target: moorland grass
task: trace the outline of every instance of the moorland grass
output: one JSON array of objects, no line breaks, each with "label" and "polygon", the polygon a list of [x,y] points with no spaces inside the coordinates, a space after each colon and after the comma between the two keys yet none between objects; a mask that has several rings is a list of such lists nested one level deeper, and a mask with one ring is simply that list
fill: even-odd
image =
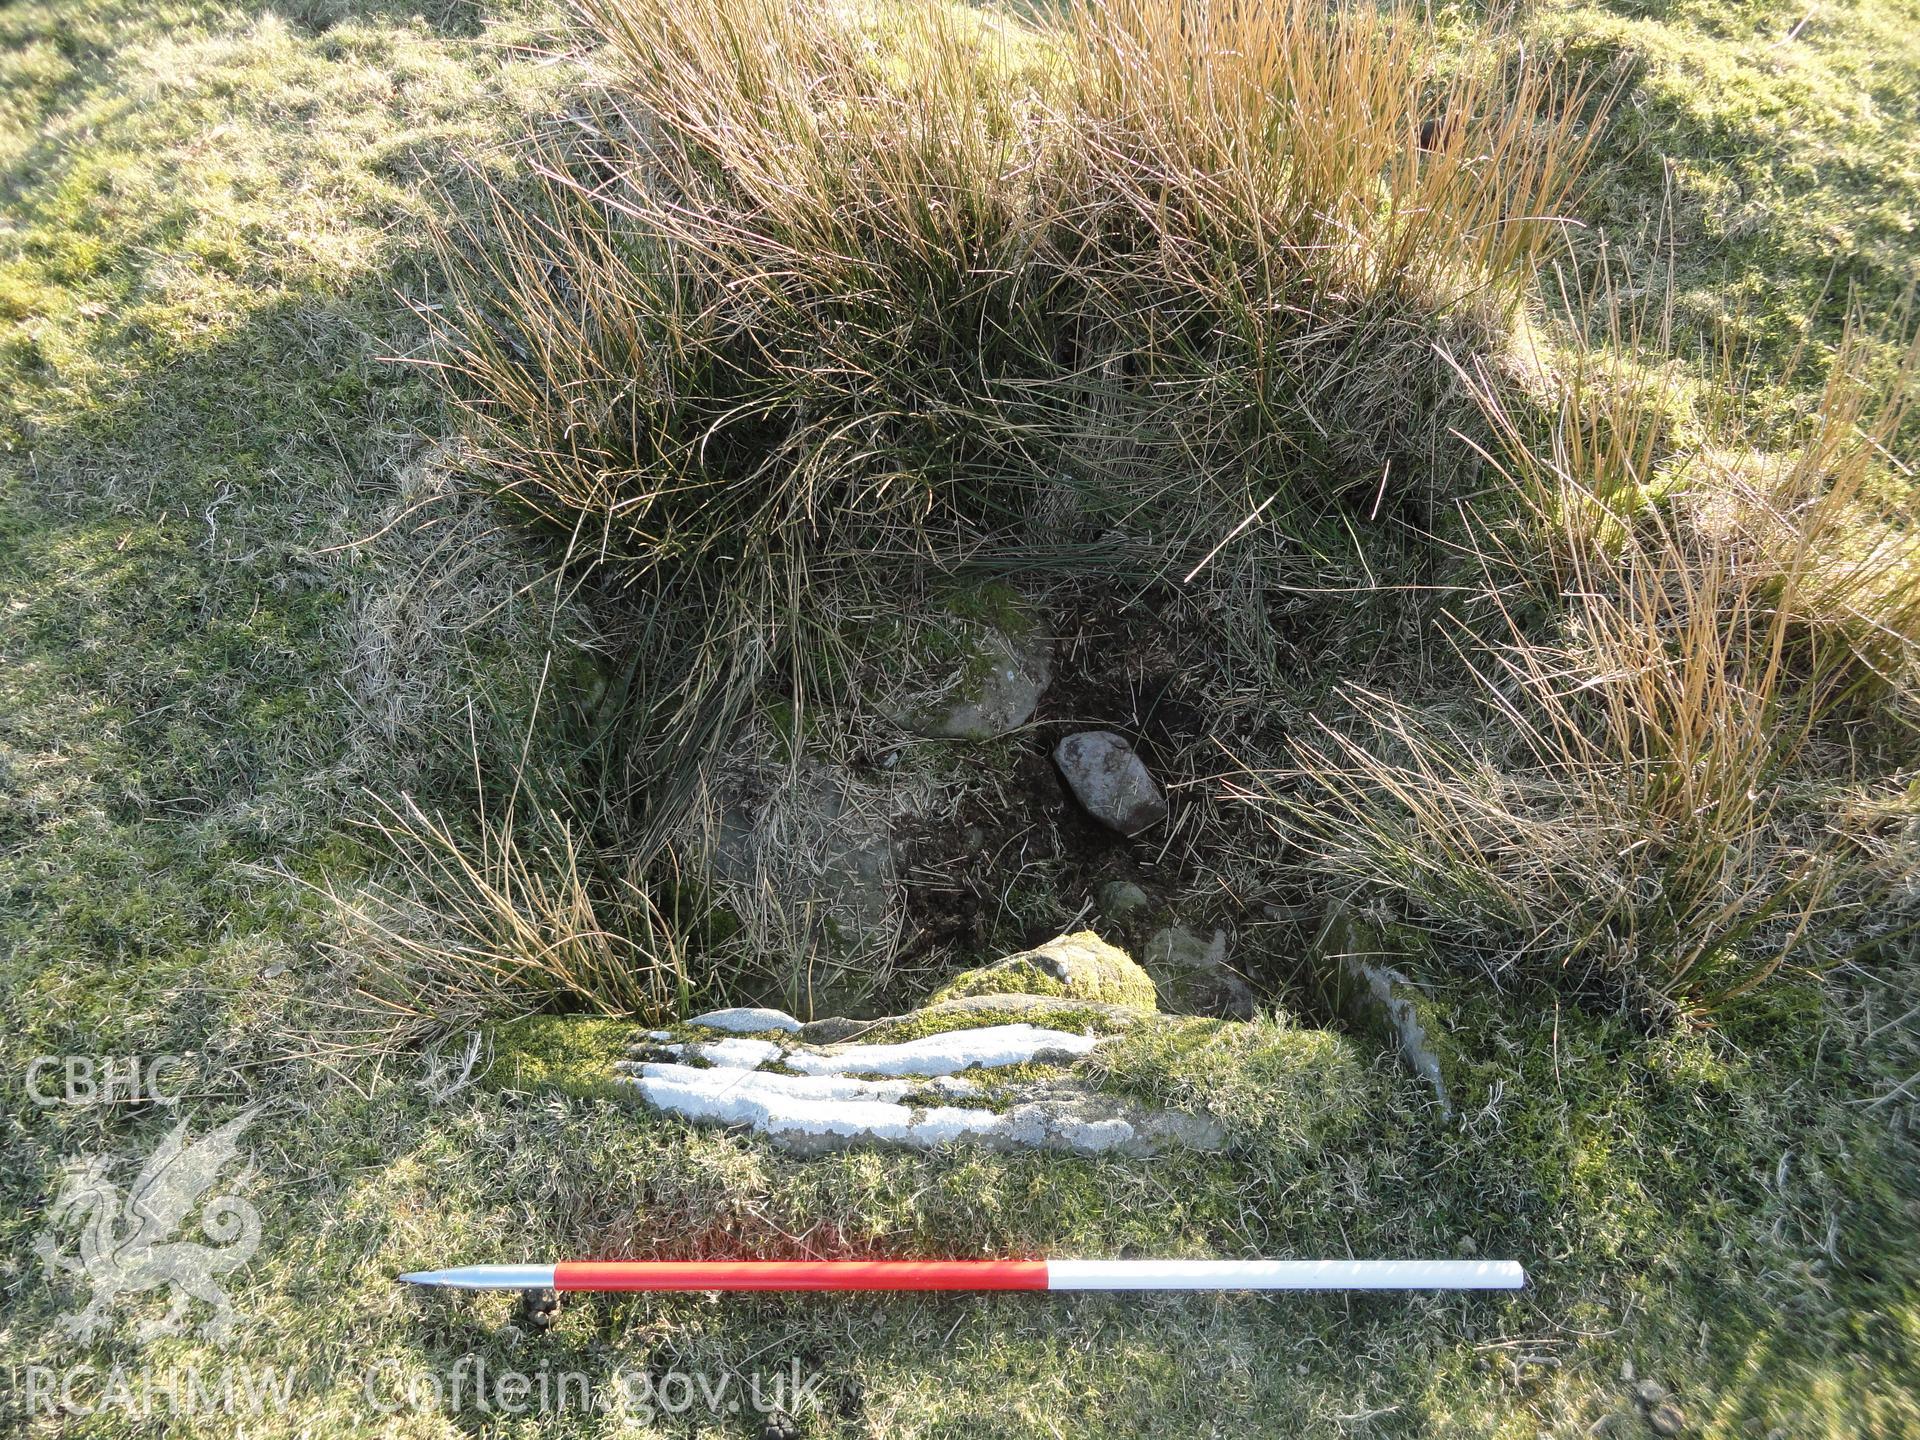
[{"label": "moorland grass", "polygon": [[[685,777],[700,773],[765,687],[816,696],[848,662],[841,615],[879,593],[911,598],[929,575],[1037,554],[1098,587],[1101,533],[1121,525],[1141,537],[1132,560],[1215,621],[1187,649],[1222,651],[1258,632],[1300,572],[1284,573],[1310,528],[1331,523],[1351,534],[1371,589],[1451,591],[1458,598],[1421,615],[1413,600],[1384,619],[1437,628],[1445,661],[1414,686],[1391,663],[1353,667],[1331,720],[1334,756],[1277,737],[1256,718],[1298,692],[1294,669],[1267,654],[1227,682],[1212,652],[1184,657],[1205,684],[1230,685],[1256,727],[1234,740],[1295,856],[1276,869],[1307,895],[1342,892],[1552,973],[1597,974],[1702,1008],[1759,981],[1793,956],[1829,963],[1852,952],[1849,919],[1892,899],[1862,847],[1803,797],[1871,787],[1913,757],[1896,733],[1833,765],[1808,740],[1865,713],[1911,713],[1919,574],[1904,433],[1914,348],[1860,319],[1823,360],[1824,384],[1799,422],[1735,458],[1770,382],[1732,365],[1701,379],[1674,353],[1678,239],[1670,195],[1660,297],[1605,243],[1568,245],[1574,287],[1538,313],[1537,266],[1578,207],[1595,137],[1614,134],[1601,79],[1534,57],[1501,69],[1462,58],[1496,44],[1496,32],[1451,37],[1451,51],[1411,15],[1318,5],[1193,10],[1155,3],[1089,3],[1029,21],[932,3],[845,9],[739,2],[589,6],[583,33],[601,45],[592,97],[528,145],[532,187],[489,188],[478,219],[462,212],[439,234],[456,303],[426,313],[438,341],[436,374],[465,415],[495,489],[517,511],[565,537],[568,559],[639,595],[702,618],[692,647],[645,651],[655,693],[622,719],[627,804],[643,814],[626,883],[645,887],[690,797]],[[1477,735],[1419,738],[1405,704],[1450,704],[1462,692],[1487,700],[1491,742]],[[1399,532],[1397,550],[1355,534],[1358,523]]]},{"label": "moorland grass", "polygon": [[[1815,984],[1789,969],[1703,1025],[1660,1025],[1464,965],[1438,988],[1463,1064],[1451,1127],[1384,1061],[1342,1093],[1356,1117],[1332,1139],[1303,1135],[1233,1066],[1191,1084],[1158,1056],[1144,1078],[1251,1118],[1230,1155],[1145,1167],[988,1155],[791,1157],[584,1098],[472,1082],[464,1033],[357,1056],[332,1050],[326,1002],[349,988],[305,879],[346,890],[380,863],[351,821],[361,787],[418,794],[472,837],[473,763],[511,783],[550,638],[569,677],[593,617],[549,602],[546,565],[447,479],[449,424],[428,384],[382,356],[422,354],[423,334],[392,292],[431,303],[415,158],[446,179],[448,144],[503,145],[557,101],[559,29],[486,9],[409,19],[398,6],[344,1],[283,7],[16,4],[2,9],[0,308],[0,970],[8,1082],[0,1218],[8,1281],[0,1329],[12,1365],[293,1366],[289,1402],[257,1416],[27,1418],[27,1434],[632,1434],[620,1416],[374,1412],[363,1381],[441,1375],[473,1353],[495,1368],[748,1370],[797,1357],[829,1382],[801,1420],[808,1434],[1204,1433],[1231,1423],[1306,1435],[1581,1435],[1643,1426],[1624,1374],[1663,1381],[1702,1435],[1904,1435],[1919,1429],[1912,1074],[1920,1071],[1911,949],[1884,943]],[[1913,119],[1914,28],[1904,6],[1859,0],[1802,21],[1803,7],[1690,4],[1656,14],[1543,8],[1529,32],[1614,52],[1627,31],[1641,67],[1623,113],[1713,193],[1738,189],[1763,217],[1727,255],[1687,247],[1682,280],[1712,308],[1730,274],[1755,321],[1795,334],[1850,224],[1867,242],[1845,256],[1879,294],[1914,255],[1896,220]],[[537,1344],[487,1301],[413,1306],[388,1277],[430,1263],[569,1253],[1461,1253],[1523,1257],[1535,1282],[1525,1296],[1263,1300],[670,1298],[582,1304]],[[201,1132],[253,1101],[270,1102],[249,1136],[267,1241],[232,1284],[241,1324],[234,1344],[132,1338],[152,1296],[87,1345],[57,1328],[78,1298],[49,1284],[32,1252],[64,1159],[109,1154],[127,1178],[182,1116]],[[186,1107],[38,1108],[23,1091],[29,1056],[74,1053],[191,1053]],[[1912,799],[1896,773],[1857,798],[1859,840],[1894,863]],[[1645,171],[1608,153],[1595,177],[1625,216],[1659,205]],[[1839,339],[1834,315],[1813,315],[1815,349]],[[1702,78],[1737,73],[1737,105]],[[694,1428],[752,1434],[736,1416]],[[20,1371],[0,1402],[19,1419]]]},{"label": "moorland grass", "polygon": [[1028,19],[937,3],[844,8],[736,0],[586,6],[584,30],[601,70],[583,107],[528,142],[529,183],[494,188],[482,212],[456,215],[438,239],[456,302],[424,313],[437,338],[436,364],[508,503],[564,538],[568,556],[649,597],[698,591],[699,634],[649,668],[672,675],[627,721],[632,800],[654,818],[640,850],[663,844],[685,786],[775,675],[799,700],[833,689],[827,664],[847,664],[837,610],[972,565],[1041,557],[1058,572],[1097,566],[1101,531],[1118,524],[1153,537],[1137,568],[1190,570],[1249,510],[1311,511],[1380,489],[1384,474],[1452,464],[1450,376],[1430,353],[1437,339],[1502,329],[1576,181],[1597,105],[1584,80],[1547,64],[1444,65],[1416,19],[1359,6],[1205,7],[1097,3]]}]

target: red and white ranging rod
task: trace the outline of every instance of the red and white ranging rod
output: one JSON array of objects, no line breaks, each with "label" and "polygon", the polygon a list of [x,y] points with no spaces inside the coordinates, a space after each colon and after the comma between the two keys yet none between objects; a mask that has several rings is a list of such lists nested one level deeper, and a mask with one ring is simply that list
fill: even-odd
[{"label": "red and white ranging rod", "polygon": [[1521,1265],[1513,1261],[1447,1260],[882,1260],[580,1261],[543,1265],[477,1265],[403,1274],[398,1279],[415,1285],[474,1290],[552,1290],[580,1292],[683,1291],[1017,1291],[1438,1290],[1515,1290],[1526,1281]]}]

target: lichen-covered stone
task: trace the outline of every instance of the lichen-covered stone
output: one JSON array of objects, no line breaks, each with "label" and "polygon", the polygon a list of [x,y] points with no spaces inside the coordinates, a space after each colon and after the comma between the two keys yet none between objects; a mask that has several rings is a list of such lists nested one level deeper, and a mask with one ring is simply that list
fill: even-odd
[{"label": "lichen-covered stone", "polygon": [[955,986],[979,993],[946,995],[917,1010],[888,1019],[813,1022],[791,1031],[775,1023],[779,1012],[717,1011],[664,1032],[618,1021],[549,1016],[495,1027],[493,1082],[558,1086],[573,1094],[620,1097],[693,1123],[750,1130],[795,1153],[809,1154],[859,1143],[931,1150],[955,1144],[1118,1157],[1148,1156],[1168,1148],[1219,1149],[1235,1134],[1257,1134],[1263,1143],[1326,1132],[1349,1107],[1359,1070],[1341,1038],[1269,1021],[1245,1024],[1160,1015],[1153,1007],[1152,980],[1124,952],[1083,931],[961,976]]},{"label": "lichen-covered stone", "polygon": [[742,767],[727,774],[711,849],[714,885],[723,893],[735,885],[775,895],[785,911],[814,913],[835,921],[848,933],[862,933],[883,926],[892,912],[896,881],[891,839],[892,800],[875,794],[843,766],[809,758],[796,767],[768,766],[754,773]]},{"label": "lichen-covered stone", "polygon": [[1143,965],[1155,983],[1162,1008],[1173,1013],[1205,1015],[1244,1020],[1253,1017],[1256,998],[1244,980],[1227,966],[1227,933],[1216,928],[1205,940],[1185,927],[1177,925],[1160,930],[1149,939],[1143,951]]},{"label": "lichen-covered stone", "polygon": [[827,1017],[806,1023],[793,1033],[795,1039],[808,1045],[829,1046],[859,1040],[890,1043],[936,1033],[1013,1020],[1054,1028],[1113,1035],[1153,1018],[1153,1013],[1132,1006],[1029,993],[1015,992],[960,996],[936,1000],[904,1014],[871,1018]]},{"label": "lichen-covered stone", "polygon": [[1068,1063],[1090,1052],[1099,1042],[1099,1037],[1020,1022],[963,1028],[894,1042],[856,1043],[816,1050],[794,1048],[768,1059],[780,1059],[788,1068],[806,1074],[949,1075],[965,1070],[1037,1063]]},{"label": "lichen-covered stone", "polygon": [[1090,1154],[1151,1155],[1171,1144],[1214,1149],[1221,1141],[1219,1126],[1204,1116],[1151,1109],[1097,1094],[1082,1085],[1020,1086],[999,1106],[971,1103],[975,1087],[962,1077],[867,1079],[757,1072],[741,1075],[668,1064],[634,1066],[622,1079],[650,1104],[695,1122],[746,1127],[798,1153],[817,1153],[864,1141],[928,1149],[959,1141],[1003,1149],[1027,1148]]},{"label": "lichen-covered stone", "polygon": [[784,1011],[763,1007],[735,1007],[708,1012],[694,1017],[687,1023],[696,1026],[738,1034],[751,1034],[770,1031],[793,1032],[800,1030],[802,1023]]},{"label": "lichen-covered stone", "polygon": [[1102,1033],[1115,1032],[1141,1022],[1152,1013],[1135,1005],[1073,999],[1030,993],[992,993],[948,998],[934,1002],[894,1022],[901,1025],[944,1025],[948,1020],[961,1018],[984,1023],[986,1016],[1018,1017],[1033,1023],[1060,1027],[1089,1028]]},{"label": "lichen-covered stone", "polygon": [[751,975],[756,989],[773,994],[792,980],[779,956],[808,956],[808,989],[814,1002],[843,1012],[861,1007],[895,946],[904,894],[893,838],[933,804],[931,783],[922,775],[848,764],[818,753],[775,723],[773,710],[750,715],[724,751],[699,777],[674,840],[676,853],[685,857],[685,871],[671,898],[676,911],[699,926],[699,940],[720,968],[746,973],[761,961],[772,960],[772,971]]},{"label": "lichen-covered stone", "polygon": [[1150,1013],[1158,1007],[1153,979],[1123,950],[1107,943],[1091,930],[1055,938],[1034,949],[1014,954],[985,967],[962,972],[932,997],[933,1004],[975,996],[998,994],[1026,994],[1121,1006]]},{"label": "lichen-covered stone", "polygon": [[923,713],[909,717],[909,729],[932,738],[989,740],[1009,733],[1029,721],[1051,681],[1050,649],[1046,643],[1031,635],[1016,640],[996,629],[984,632],[964,657],[953,689]]},{"label": "lichen-covered stone", "polygon": [[1025,1022],[938,1028],[910,1038],[814,1047],[789,1038],[778,1041],[729,1035],[662,1046],[636,1041],[632,1057],[610,1063],[612,1082],[652,1107],[697,1122],[749,1128],[803,1154],[865,1141],[928,1149],[959,1140],[999,1148],[1034,1148],[1088,1154],[1148,1155],[1170,1144],[1209,1149],[1220,1144],[1219,1126],[1203,1115],[1164,1110],[1105,1093],[1076,1064],[1107,1040],[1097,1032],[1056,1029]]}]

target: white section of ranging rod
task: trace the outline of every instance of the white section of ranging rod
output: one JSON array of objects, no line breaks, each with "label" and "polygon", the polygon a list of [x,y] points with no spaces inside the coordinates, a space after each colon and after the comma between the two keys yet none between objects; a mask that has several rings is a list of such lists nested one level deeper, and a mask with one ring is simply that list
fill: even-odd
[{"label": "white section of ranging rod", "polygon": [[1520,1289],[1526,1280],[1522,1266],[1514,1261],[1410,1260],[1048,1260],[1048,1290],[1333,1290]]},{"label": "white section of ranging rod", "polygon": [[418,1285],[445,1288],[491,1290],[500,1289],[553,1289],[555,1267],[551,1265],[523,1264],[465,1265],[448,1269],[405,1273],[397,1277],[398,1281]]}]

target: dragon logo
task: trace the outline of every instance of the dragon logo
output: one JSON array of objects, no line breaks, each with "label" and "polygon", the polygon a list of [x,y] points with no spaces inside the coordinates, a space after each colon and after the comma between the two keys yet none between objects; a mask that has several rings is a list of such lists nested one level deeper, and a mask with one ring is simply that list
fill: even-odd
[{"label": "dragon logo", "polygon": [[[233,1330],[233,1305],[216,1279],[244,1264],[259,1246],[259,1214],[249,1202],[229,1194],[212,1197],[202,1207],[200,1228],[212,1245],[174,1238],[193,1209],[238,1153],[240,1136],[258,1112],[254,1106],[191,1144],[184,1119],[150,1156],[126,1197],[110,1180],[111,1164],[100,1158],[86,1158],[72,1165],[49,1212],[49,1224],[33,1248],[54,1280],[63,1273],[83,1276],[92,1285],[86,1309],[62,1320],[66,1331],[84,1341],[105,1328],[118,1297],[171,1286],[174,1294],[167,1314],[140,1327],[140,1340],[177,1332],[184,1325],[191,1299],[213,1308],[199,1332],[210,1341],[223,1342]],[[78,1254],[62,1254],[57,1232],[79,1219]]]}]

